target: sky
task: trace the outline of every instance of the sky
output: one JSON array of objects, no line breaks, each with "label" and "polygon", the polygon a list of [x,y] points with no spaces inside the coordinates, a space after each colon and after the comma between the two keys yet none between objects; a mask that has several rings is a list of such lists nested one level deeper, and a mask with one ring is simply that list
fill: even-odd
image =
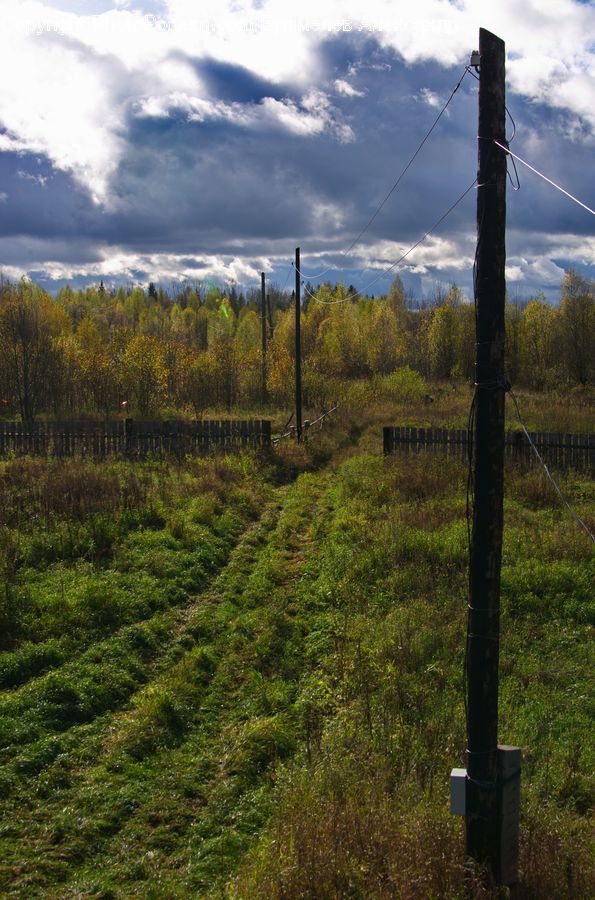
[{"label": "sky", "polygon": [[[422,141],[477,48],[480,25],[506,41],[510,149],[594,210],[595,206],[595,5],[577,0],[408,0],[304,0],[296,7],[278,0],[0,0],[0,272],[13,280],[25,273],[52,292],[62,285],[160,283],[167,287],[187,280],[258,288],[261,270],[279,288],[292,287],[294,248],[301,247],[301,271],[312,283],[341,281],[371,295],[385,293],[397,272],[412,298],[430,298],[454,282],[469,296],[475,243],[476,188],[471,189],[434,231],[434,225],[473,183],[477,168],[477,81],[468,73],[424,146],[370,226],[360,234]],[[587,277],[595,277],[595,217],[519,163],[520,190],[513,190],[514,172],[507,196],[507,284],[510,297],[524,300],[540,291],[555,303],[565,271],[571,266]],[[429,232],[398,266],[390,267]]]}]

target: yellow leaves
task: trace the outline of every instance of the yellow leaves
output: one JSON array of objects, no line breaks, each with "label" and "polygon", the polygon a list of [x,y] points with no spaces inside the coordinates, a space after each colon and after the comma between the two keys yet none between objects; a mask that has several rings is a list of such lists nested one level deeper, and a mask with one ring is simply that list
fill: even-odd
[{"label": "yellow leaves", "polygon": [[96,324],[90,316],[86,316],[80,323],[76,332],[77,342],[81,349],[88,353],[97,353],[103,349],[103,339]]},{"label": "yellow leaves", "polygon": [[267,373],[267,390],[272,403],[282,406],[291,404],[294,390],[294,361],[284,345],[276,345],[269,357]]},{"label": "yellow leaves", "polygon": [[240,318],[235,337],[235,342],[239,349],[244,351],[249,350],[257,350],[261,347],[262,334],[261,319],[254,310],[248,310]]},{"label": "yellow leaves", "polygon": [[166,397],[167,377],[164,348],[162,342],[150,335],[137,334],[127,344],[122,357],[123,377],[124,385],[135,399],[141,415],[147,415],[164,401]]},{"label": "yellow leaves", "polygon": [[459,326],[459,318],[457,308],[452,303],[444,303],[435,310],[428,332],[428,343],[432,374],[441,377],[449,377],[457,361],[457,350]]},{"label": "yellow leaves", "polygon": [[398,331],[396,317],[392,309],[383,304],[375,304],[370,316],[368,325],[369,329],[366,342],[367,348],[367,360],[370,370],[376,373],[385,374],[394,370],[403,357],[402,334]]},{"label": "yellow leaves", "polygon": [[540,388],[544,386],[548,370],[554,361],[556,319],[559,313],[543,300],[535,298],[529,302],[524,311],[520,329],[521,347],[521,358],[531,386]]}]

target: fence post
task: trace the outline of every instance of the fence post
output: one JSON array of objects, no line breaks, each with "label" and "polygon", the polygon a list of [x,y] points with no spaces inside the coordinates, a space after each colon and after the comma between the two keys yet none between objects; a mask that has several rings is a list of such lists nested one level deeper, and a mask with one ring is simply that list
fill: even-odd
[{"label": "fence post", "polygon": [[126,456],[130,457],[132,449],[132,440],[134,424],[132,418],[126,418],[124,421],[124,451]]},{"label": "fence post", "polygon": [[389,455],[392,451],[393,447],[391,438],[393,429],[389,426],[385,426],[383,429],[383,449],[384,455]]}]

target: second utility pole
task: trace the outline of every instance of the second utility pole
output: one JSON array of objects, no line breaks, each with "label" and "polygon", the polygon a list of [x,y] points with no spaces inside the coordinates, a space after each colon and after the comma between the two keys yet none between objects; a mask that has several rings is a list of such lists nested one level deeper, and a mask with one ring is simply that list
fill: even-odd
[{"label": "second utility pole", "polygon": [[262,371],[261,376],[262,380],[261,389],[261,401],[263,405],[266,403],[267,394],[266,387],[266,348],[267,344],[266,325],[266,300],[265,277],[265,273],[261,272],[261,323],[262,345]]},{"label": "second utility pole", "polygon": [[300,247],[295,249],[295,398],[296,420],[296,427],[297,443],[301,442],[302,436],[302,395],[301,372],[301,335],[300,331],[301,323],[301,298],[300,269]]}]

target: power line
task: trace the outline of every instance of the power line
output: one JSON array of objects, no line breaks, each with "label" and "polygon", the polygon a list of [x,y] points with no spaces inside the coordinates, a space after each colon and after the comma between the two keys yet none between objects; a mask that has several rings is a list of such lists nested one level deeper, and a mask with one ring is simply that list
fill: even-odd
[{"label": "power line", "polygon": [[584,203],[531,165],[522,158],[513,152],[507,147],[494,139],[494,143],[502,150],[525,166],[540,177],[593,215],[595,215],[595,211],[589,207]]},{"label": "power line", "polygon": [[586,524],[578,515],[563,494],[545,462],[539,452],[524,423],[522,418],[517,400],[512,390],[508,390],[513,401],[519,423],[529,443],[537,458],[543,467],[556,492],[580,527],[582,527],[594,544],[595,542],[595,537],[591,532]]},{"label": "power line", "polygon": [[281,290],[280,293],[283,294],[292,269],[293,264],[291,261],[290,263],[287,270],[285,281]]},{"label": "power line", "polygon": [[[347,248],[348,249],[339,251],[343,256],[347,256],[350,252],[358,243],[363,235],[375,220],[389,199],[396,190],[406,173],[413,163],[449,105],[458,90],[468,71],[469,67],[467,65],[462,75],[427,132],[404,168],[390,189],[367,222]],[[320,278],[335,268],[331,266],[319,273],[305,274],[304,278]]]},{"label": "power line", "polygon": [[[367,285],[362,290],[354,292],[343,298],[327,301],[319,298],[305,287],[304,289],[310,298],[316,302],[327,305],[333,305],[346,302],[352,300],[358,296],[364,296],[367,291],[379,280],[392,271],[435,231],[438,227],[475,186],[477,182],[476,178],[470,185],[422,237],[413,244],[402,256],[381,272]],[[304,273],[299,272],[300,276]]]}]

